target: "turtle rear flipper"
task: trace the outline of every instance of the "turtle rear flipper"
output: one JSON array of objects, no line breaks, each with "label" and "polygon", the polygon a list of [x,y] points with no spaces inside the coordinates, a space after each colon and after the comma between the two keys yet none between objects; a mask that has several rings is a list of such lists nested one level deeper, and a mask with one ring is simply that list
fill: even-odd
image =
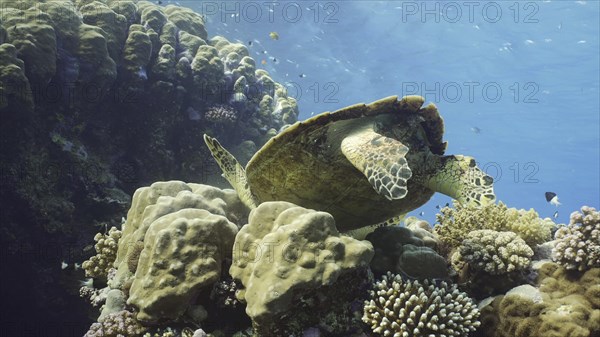
[{"label": "turtle rear flipper", "polygon": [[355,229],[342,232],[343,235],[349,236],[355,239],[360,240],[365,240],[366,236],[374,231],[378,228],[382,227],[395,226],[402,222],[406,215],[407,214],[401,214],[401,215],[391,218],[383,222]]},{"label": "turtle rear flipper", "polygon": [[223,172],[222,176],[228,181],[237,193],[243,203],[252,209],[257,207],[257,202],[250,189],[248,183],[245,170],[239,163],[236,158],[221,145],[216,139],[204,134],[204,140],[212,155]]},{"label": "turtle rear flipper", "polygon": [[409,148],[397,140],[382,135],[376,132],[372,128],[367,128],[354,133],[344,138],[341,144],[341,149],[346,158],[359,170],[364,174],[377,193],[389,200],[401,199],[405,197],[408,191],[407,186],[407,181],[411,178],[412,174],[405,157],[409,150]]},{"label": "turtle rear flipper", "polygon": [[436,174],[431,177],[425,184],[430,189],[447,195],[455,199],[465,206],[485,206],[495,201],[495,195],[493,189],[493,178],[488,175],[477,167],[476,161],[471,157],[460,155],[453,155],[441,157],[440,166]]}]

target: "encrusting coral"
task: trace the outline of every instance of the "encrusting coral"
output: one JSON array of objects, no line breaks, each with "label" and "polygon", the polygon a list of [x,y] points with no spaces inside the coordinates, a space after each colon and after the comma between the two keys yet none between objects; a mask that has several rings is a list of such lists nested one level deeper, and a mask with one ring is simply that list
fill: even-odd
[{"label": "encrusting coral", "polygon": [[307,326],[321,325],[330,328],[332,333],[342,334],[351,328],[353,317],[349,303],[359,296],[369,282],[368,265],[373,256],[373,249],[369,241],[360,241],[340,234],[331,215],[327,213],[306,209],[287,202],[264,202],[251,211],[248,224],[242,227],[236,238],[230,275],[244,285],[236,294],[239,300],[247,303],[246,312],[251,318],[256,332],[263,336],[298,334]]},{"label": "encrusting coral", "polygon": [[466,262],[473,271],[482,271],[492,275],[496,275],[525,270],[530,264],[533,251],[525,242],[513,232],[499,232],[492,230],[476,230],[469,233],[460,246],[452,256],[452,261],[453,265],[459,265]]},{"label": "encrusting coral", "polygon": [[587,206],[581,207],[581,212],[573,212],[570,217],[570,222],[567,226],[561,227],[556,231],[555,236],[556,242],[552,252],[552,256],[553,260],[562,265],[567,269],[575,269],[581,271],[600,267],[600,213],[594,208]]},{"label": "encrusting coral", "polygon": [[[448,277],[447,261],[434,250],[426,245],[426,243],[435,246],[435,242],[428,236],[424,236],[429,241],[425,241],[415,235],[413,230],[403,227],[389,226],[391,227],[381,227],[366,236],[366,239],[372,243],[375,250],[375,254],[370,264],[371,268],[375,274],[384,274],[389,271],[396,273],[402,273],[410,278],[423,279],[442,279]],[[424,230],[416,228],[419,233],[426,232],[424,233],[432,234]]]},{"label": "encrusting coral", "polygon": [[497,337],[597,337],[600,332],[600,268],[593,268],[584,273],[569,270],[555,263],[547,262],[541,266],[536,282],[537,288],[529,285],[520,286],[510,291],[505,295],[497,296],[481,304],[482,310],[481,318],[482,328],[475,336]]},{"label": "encrusting coral", "polygon": [[550,240],[552,231],[555,225],[549,218],[541,219],[534,209],[526,210],[513,208],[509,208],[503,203],[492,204],[482,207],[467,207],[455,202],[453,208],[449,207],[445,207],[441,209],[440,214],[436,215],[438,224],[435,225],[434,230],[439,236],[448,251],[459,246],[468,233],[474,230],[487,229],[498,231],[510,231],[515,233],[525,241],[528,245],[532,247]]},{"label": "encrusting coral", "polygon": [[370,291],[370,299],[365,301],[364,308],[363,321],[371,326],[373,332],[382,336],[407,337],[424,337],[465,336],[469,333],[475,331],[480,324],[478,320],[479,312],[475,303],[464,293],[460,292],[455,284],[450,285],[443,281],[438,285],[428,280],[421,281],[415,280],[403,280],[401,276],[389,272],[374,284],[374,289]]},{"label": "encrusting coral", "polygon": [[111,227],[107,234],[97,233],[94,238],[96,242],[95,247],[97,254],[82,263],[82,267],[85,271],[86,276],[90,277],[106,279],[109,271],[112,267],[117,255],[118,243],[119,239],[121,238],[122,232],[115,227]]}]

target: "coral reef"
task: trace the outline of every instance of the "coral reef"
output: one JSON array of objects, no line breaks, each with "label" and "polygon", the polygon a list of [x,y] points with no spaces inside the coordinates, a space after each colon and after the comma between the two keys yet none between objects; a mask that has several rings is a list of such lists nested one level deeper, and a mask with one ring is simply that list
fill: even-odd
[{"label": "coral reef", "polygon": [[531,247],[545,242],[551,239],[551,234],[555,225],[549,218],[543,219],[539,218],[538,214],[532,208],[528,211],[521,209],[509,208],[503,203],[492,204],[479,208],[471,207],[467,207],[455,202],[453,208],[449,207],[445,207],[440,210],[440,214],[436,215],[437,223],[434,228],[448,252],[453,248],[458,247],[470,231],[484,229],[499,231],[511,231],[515,233],[525,241]]},{"label": "coral reef", "polygon": [[570,221],[568,225],[558,229],[555,234],[556,243],[552,251],[552,259],[562,265],[567,269],[575,269],[580,271],[584,271],[593,268],[600,268],[600,213],[594,208],[587,206],[581,207],[581,212],[573,212],[570,217]]},{"label": "coral reef", "polygon": [[[73,319],[68,314],[79,297],[60,286],[65,273],[55,268],[64,259],[70,264],[89,258],[90,253],[82,248],[90,244],[80,238],[91,238],[97,232],[96,225],[118,226],[136,188],[154,181],[175,179],[225,185],[201,140],[202,134],[227,135],[227,144],[233,147],[246,142],[261,146],[283,126],[296,121],[299,112],[295,101],[267,72],[256,67],[246,47],[209,34],[210,28],[200,13],[178,5],[161,6],[157,2],[100,0],[96,1],[3,1],[0,14],[0,122],[1,202],[15,207],[5,207],[1,213],[2,246],[11,248],[11,256],[20,259],[6,267],[21,270],[27,281],[13,281],[15,292],[23,293],[23,302],[32,304],[11,311],[9,320],[26,324],[30,321],[57,322],[69,316],[69,321],[84,321],[87,315],[82,304]],[[206,110],[215,105],[221,105],[235,110],[238,117],[235,124],[216,125],[204,118]],[[54,253],[41,259],[33,254],[16,254],[25,242],[30,250],[41,247]],[[239,55],[239,62],[228,55],[232,53]],[[30,313],[39,313],[40,317],[33,319]]]},{"label": "coral reef", "polygon": [[[375,250],[375,254],[370,265],[374,273],[380,275],[390,271],[394,273],[402,273],[410,278],[423,279],[440,279],[448,277],[447,261],[441,256],[437,254],[435,250],[425,245],[425,241],[415,235],[412,230],[404,227],[382,227],[367,235],[366,239],[372,243]],[[432,245],[436,245],[435,241],[427,241]],[[428,240],[432,237],[425,236]],[[424,232],[432,234],[424,230]]]},{"label": "coral reef", "polygon": [[573,272],[555,263],[545,263],[540,269],[535,288],[529,285],[519,287],[510,291],[506,294],[490,299],[481,305],[482,309],[481,319],[482,327],[477,336],[500,337],[545,337],[549,336],[572,337],[588,337],[597,336],[600,332],[600,268],[593,268],[584,273]]},{"label": "coral reef", "polygon": [[477,271],[482,271],[492,275],[496,275],[525,270],[529,267],[533,251],[524,241],[513,232],[499,232],[492,230],[476,230],[469,233],[460,246],[452,256],[452,265],[459,265],[463,263],[468,264],[470,269]]},{"label": "coral reef", "polygon": [[118,245],[118,242],[121,237],[122,232],[115,227],[111,227],[107,234],[97,233],[93,240],[96,241],[95,248],[97,254],[82,263],[82,267],[85,271],[86,277],[102,278],[107,279],[109,270],[113,267],[113,263],[116,258]]},{"label": "coral reef", "polygon": [[252,319],[254,327],[259,335],[268,336],[299,334],[306,326],[322,325],[331,329],[330,333],[342,334],[353,326],[349,303],[360,295],[362,287],[364,293],[368,284],[367,269],[374,250],[368,241],[359,241],[347,236],[341,236],[336,227],[332,216],[327,213],[306,209],[287,202],[265,202],[250,212],[249,223],[242,228],[236,238],[230,274],[244,286],[236,294],[239,299],[247,303],[246,312]]},{"label": "coral reef", "polygon": [[404,281],[401,276],[389,272],[380,280],[374,283],[374,289],[370,291],[370,299],[365,301],[364,308],[363,321],[369,325],[374,333],[383,336],[421,337],[464,336],[471,332],[475,331],[480,324],[478,320],[479,312],[475,303],[466,294],[459,291],[456,285],[452,285],[442,282],[438,285],[427,280],[422,281],[414,280]]}]

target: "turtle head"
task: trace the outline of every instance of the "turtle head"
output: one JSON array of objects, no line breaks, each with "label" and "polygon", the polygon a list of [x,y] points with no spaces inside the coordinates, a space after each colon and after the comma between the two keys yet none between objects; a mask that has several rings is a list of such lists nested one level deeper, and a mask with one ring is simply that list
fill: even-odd
[{"label": "turtle head", "polygon": [[447,195],[455,199],[463,205],[479,207],[489,205],[495,201],[495,195],[493,191],[493,178],[488,175],[478,167],[474,158],[468,156],[458,155],[447,156],[441,157],[440,165],[437,171],[428,181],[427,186],[433,190]]}]

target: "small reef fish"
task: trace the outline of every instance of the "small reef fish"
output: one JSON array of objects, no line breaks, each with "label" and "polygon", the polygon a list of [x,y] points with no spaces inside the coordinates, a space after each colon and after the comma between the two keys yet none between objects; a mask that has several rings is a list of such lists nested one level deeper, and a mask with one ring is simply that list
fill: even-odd
[{"label": "small reef fish", "polygon": [[557,207],[562,204],[559,201],[557,194],[553,192],[545,192],[545,195],[546,201],[553,205]]},{"label": "small reef fish", "polygon": [[426,212],[422,211],[419,213],[419,217],[420,215],[421,217],[425,215],[425,213]]},{"label": "small reef fish", "polygon": [[248,46],[252,46],[253,42],[252,41],[248,41]]},{"label": "small reef fish", "polygon": [[[69,264],[64,261],[62,261],[61,264],[61,269],[64,270],[68,268],[69,266]],[[81,269],[81,264],[79,263],[73,263],[73,268],[74,270],[78,270]]]},{"label": "small reef fish", "polygon": [[262,61],[261,59],[261,64],[264,65],[268,64],[267,63],[267,61],[263,59]]},{"label": "small reef fish", "polygon": [[80,285],[80,287],[83,287],[94,288],[93,279],[94,278],[87,278],[83,280],[81,280],[79,281]]},{"label": "small reef fish", "polygon": [[301,78],[305,78],[306,76],[306,74],[302,73],[303,74],[299,74],[300,79]]},{"label": "small reef fish", "polygon": [[279,38],[279,34],[276,32],[271,32],[270,31],[269,36],[272,40],[278,40]]},{"label": "small reef fish", "polygon": [[475,126],[471,128],[471,131],[477,134],[481,133],[481,129]]},{"label": "small reef fish", "polygon": [[555,219],[558,218],[559,214],[558,210],[557,212],[556,210],[553,215],[554,220]]},{"label": "small reef fish", "polygon": [[276,63],[277,65],[278,61],[275,57],[271,57],[270,59],[274,62],[272,63]]}]

